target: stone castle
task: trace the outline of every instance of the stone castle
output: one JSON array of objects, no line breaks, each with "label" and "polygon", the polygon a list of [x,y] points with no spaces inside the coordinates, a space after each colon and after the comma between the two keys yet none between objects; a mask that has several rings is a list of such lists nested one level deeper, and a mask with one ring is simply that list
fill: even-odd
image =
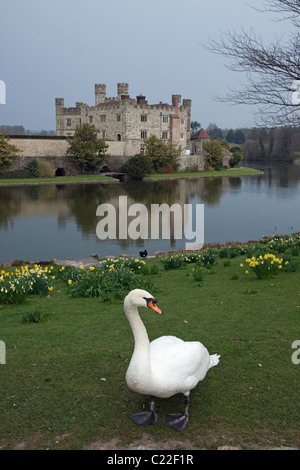
[{"label": "stone castle", "polygon": [[117,83],[117,97],[110,98],[106,96],[106,84],[95,84],[95,106],[90,106],[81,102],[77,102],[75,107],[64,107],[64,98],[56,98],[56,136],[73,136],[77,126],[85,123],[94,124],[99,131],[99,135],[106,140],[109,145],[108,153],[113,156],[127,157],[144,152],[144,140],[151,135],[167,140],[181,149],[184,155],[190,148],[191,100],[185,98],[181,104],[181,96],[177,94],[172,95],[172,104],[163,103],[155,104],[149,104],[145,96],[139,95],[134,99],[129,96],[129,87],[127,83]]},{"label": "stone castle", "polygon": [[14,160],[11,170],[21,170],[31,158],[45,159],[50,163],[56,176],[77,174],[79,169],[66,154],[69,144],[66,137],[74,135],[77,126],[86,123],[94,124],[99,131],[99,135],[109,144],[108,156],[104,158],[102,171],[118,171],[122,164],[132,156],[136,154],[143,154],[145,150],[145,139],[151,135],[167,140],[181,149],[181,155],[179,159],[179,169],[183,171],[193,170],[203,170],[205,163],[205,152],[202,144],[210,138],[202,129],[191,138],[190,132],[191,120],[191,99],[183,99],[181,104],[181,96],[177,94],[172,95],[172,103],[149,104],[145,96],[139,95],[134,99],[130,97],[128,83],[118,83],[117,88],[117,97],[110,98],[106,96],[106,84],[95,84],[95,106],[90,106],[82,102],[77,102],[75,107],[64,107],[64,98],[56,98],[56,136],[11,136],[11,143],[17,146],[21,153],[20,157]]}]

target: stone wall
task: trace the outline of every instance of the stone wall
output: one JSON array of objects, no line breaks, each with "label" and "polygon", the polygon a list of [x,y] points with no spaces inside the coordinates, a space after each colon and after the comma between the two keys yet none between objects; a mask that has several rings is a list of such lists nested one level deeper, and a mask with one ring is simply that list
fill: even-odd
[{"label": "stone wall", "polygon": [[[9,170],[21,170],[31,158],[43,159],[49,162],[55,172],[59,169],[63,169],[66,176],[74,175],[80,172],[79,168],[71,161],[73,160],[65,155],[69,145],[66,139],[62,138],[57,138],[11,137],[9,142],[20,149],[21,153],[20,157],[15,159]],[[107,142],[109,145],[107,152],[109,156],[104,158],[103,165],[107,171],[117,171],[131,156],[140,152],[140,143],[138,139],[131,139],[127,141],[114,141]],[[181,155],[179,158],[179,170],[182,171],[186,170],[195,171],[203,170],[205,165],[205,151],[200,155]],[[223,153],[223,164],[229,168],[229,160],[232,154],[224,148]]]},{"label": "stone wall", "polygon": [[[58,169],[63,169],[66,176],[76,175],[80,172],[79,168],[71,161],[73,160],[65,155],[69,145],[66,138],[49,138],[45,137],[37,138],[29,136],[31,137],[10,137],[9,142],[17,147],[21,152],[20,157],[14,159],[12,166],[2,172],[18,170],[22,170],[26,164],[30,159],[35,158],[48,161],[54,170],[55,173]],[[105,158],[102,165],[105,166],[111,171],[118,170],[121,165],[130,157],[125,157],[126,151],[125,152],[126,142],[109,142],[108,154],[111,156]]]},{"label": "stone wall", "polygon": [[180,156],[179,161],[179,171],[200,171],[204,169],[205,163],[205,159],[204,155],[188,155],[186,156]]},{"label": "stone wall", "polygon": [[10,137],[9,142],[17,147],[21,152],[19,157],[13,160],[12,164],[7,171],[22,170],[26,164],[33,158],[35,158],[48,161],[55,172],[63,169],[63,173],[68,176],[78,174],[78,169],[71,159],[64,156],[69,145],[66,139],[61,139],[43,137],[37,138],[31,136],[29,137]]}]

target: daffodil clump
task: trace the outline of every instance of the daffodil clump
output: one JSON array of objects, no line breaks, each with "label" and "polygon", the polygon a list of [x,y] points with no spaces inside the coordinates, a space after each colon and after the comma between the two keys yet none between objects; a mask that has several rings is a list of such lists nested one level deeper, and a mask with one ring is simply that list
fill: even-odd
[{"label": "daffodil clump", "polygon": [[135,288],[143,288],[147,290],[151,289],[151,282],[142,274],[147,274],[144,270],[146,264],[145,261],[136,259],[112,259],[107,260],[103,263],[103,267],[96,268],[90,267],[86,269],[82,266],[78,269],[71,267],[62,267],[59,271],[61,278],[65,280],[72,296],[77,297],[98,297],[103,301],[107,301],[124,298],[125,293]]},{"label": "daffodil clump", "polygon": [[[268,279],[279,272],[283,267],[283,259],[278,257],[274,254],[268,253],[263,256],[254,257],[246,259],[246,263],[248,263],[249,268],[254,272],[259,279]],[[250,273],[246,269],[246,274]],[[285,264],[289,262],[285,261]],[[243,267],[243,264],[240,265]]]},{"label": "daffodil clump", "polygon": [[22,303],[28,295],[33,294],[47,295],[51,291],[53,290],[52,281],[53,277],[52,272],[53,267],[48,268],[48,265],[44,268],[36,264],[32,267],[26,266],[12,270],[2,270],[0,273],[0,303],[16,303],[14,304]]},{"label": "daffodil clump", "polygon": [[147,274],[147,269],[145,260],[141,260],[136,258],[111,258],[106,260],[105,260],[103,264],[104,268],[109,270],[116,269],[120,269],[122,268],[127,269],[134,273],[139,274],[144,273],[142,274]]}]

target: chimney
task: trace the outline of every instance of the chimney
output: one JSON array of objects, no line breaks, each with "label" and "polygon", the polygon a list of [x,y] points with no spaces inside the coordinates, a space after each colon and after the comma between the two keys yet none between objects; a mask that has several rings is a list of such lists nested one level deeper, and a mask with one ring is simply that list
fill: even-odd
[{"label": "chimney", "polygon": [[147,105],[148,103],[145,96],[144,96],[140,94],[140,95],[136,97],[137,101],[137,104],[140,105]]},{"label": "chimney", "polygon": [[181,101],[181,95],[172,95],[172,104],[174,108],[175,106],[175,115],[178,116],[179,114],[179,105]]}]

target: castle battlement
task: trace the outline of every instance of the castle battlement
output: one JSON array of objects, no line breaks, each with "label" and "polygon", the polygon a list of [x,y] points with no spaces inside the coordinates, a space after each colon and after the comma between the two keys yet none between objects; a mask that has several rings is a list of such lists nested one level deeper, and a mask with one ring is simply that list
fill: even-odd
[{"label": "castle battlement", "polygon": [[134,98],[129,97],[129,83],[119,82],[117,86],[117,97],[106,97],[106,84],[94,84],[95,104],[91,106],[81,102],[76,102],[76,107],[64,107],[64,98],[55,98],[56,112],[56,133],[60,136],[70,136],[74,135],[76,127],[85,123],[94,124],[99,132],[99,136],[111,142],[124,142],[123,151],[125,156],[130,156],[144,151],[144,140],[151,135],[168,140],[181,148],[183,153],[190,147],[191,99],[185,99],[181,102],[181,95],[173,93],[171,104],[160,102],[156,104],[149,104],[145,95],[140,94]]}]

